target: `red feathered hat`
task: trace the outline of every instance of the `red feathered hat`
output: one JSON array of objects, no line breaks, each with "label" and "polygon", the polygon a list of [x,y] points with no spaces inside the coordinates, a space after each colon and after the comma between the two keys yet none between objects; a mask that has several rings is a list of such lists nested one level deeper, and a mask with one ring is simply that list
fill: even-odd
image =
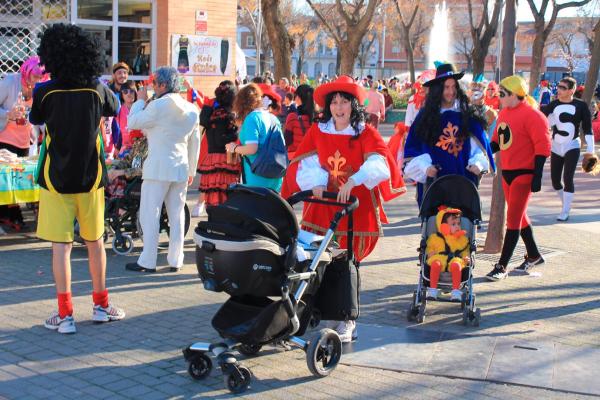
[{"label": "red feathered hat", "polygon": [[281,96],[275,92],[272,86],[267,84],[261,83],[257,84],[257,85],[261,90],[263,94],[263,95],[268,97],[273,101],[279,104],[281,104]]},{"label": "red feathered hat", "polygon": [[363,105],[366,99],[367,95],[366,91],[349,76],[344,75],[331,82],[323,84],[316,88],[313,97],[315,101],[321,108],[325,107],[325,101],[326,97],[329,93],[340,92],[348,93],[357,99],[360,105]]}]

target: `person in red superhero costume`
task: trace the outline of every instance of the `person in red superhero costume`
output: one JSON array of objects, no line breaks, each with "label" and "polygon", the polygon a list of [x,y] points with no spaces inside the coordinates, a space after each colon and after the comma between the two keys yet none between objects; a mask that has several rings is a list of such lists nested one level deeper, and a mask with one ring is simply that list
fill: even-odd
[{"label": "person in red superhero costume", "polygon": [[500,94],[501,110],[498,116],[497,124],[491,143],[493,151],[501,151],[502,169],[502,183],[507,205],[507,227],[500,259],[491,272],[486,275],[489,280],[496,281],[506,278],[508,274],[507,266],[520,236],[525,244],[527,253],[524,262],[515,269],[525,273],[536,265],[544,263],[534,238],[530,221],[526,211],[532,193],[540,191],[544,163],[550,155],[551,143],[548,122],[544,115],[535,106],[535,100],[527,94],[527,85],[521,77],[514,75],[500,81]]},{"label": "person in red superhero costume", "polygon": [[[346,202],[351,194],[359,199],[359,206],[354,213],[354,236],[353,249],[357,260],[361,261],[373,251],[379,237],[383,235],[382,224],[388,222],[381,203],[390,200],[406,191],[395,161],[378,131],[374,127],[365,124],[365,114],[361,105],[366,97],[365,91],[351,77],[343,76],[332,82],[321,85],[314,91],[314,100],[323,110],[321,121],[312,125],[297,150],[286,175],[282,190],[283,197],[300,190],[312,190],[316,197],[321,197],[324,191],[338,192],[338,201]],[[338,211],[335,207],[319,204],[307,204],[304,209],[301,224],[303,229],[322,234],[326,232],[334,215]],[[343,341],[351,341],[355,327],[354,321],[342,321],[336,328]],[[347,218],[342,218],[335,234],[342,248],[347,248]]]}]

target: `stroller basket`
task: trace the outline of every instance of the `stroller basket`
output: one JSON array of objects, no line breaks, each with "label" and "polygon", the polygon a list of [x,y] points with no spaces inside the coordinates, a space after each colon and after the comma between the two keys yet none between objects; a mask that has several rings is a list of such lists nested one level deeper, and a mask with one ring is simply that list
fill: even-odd
[{"label": "stroller basket", "polygon": [[246,344],[264,344],[272,341],[280,336],[284,336],[287,332],[290,324],[290,320],[282,301],[274,301],[268,298],[262,297],[245,296],[243,297],[231,297],[219,310],[212,319],[212,325],[223,338],[231,338]]}]

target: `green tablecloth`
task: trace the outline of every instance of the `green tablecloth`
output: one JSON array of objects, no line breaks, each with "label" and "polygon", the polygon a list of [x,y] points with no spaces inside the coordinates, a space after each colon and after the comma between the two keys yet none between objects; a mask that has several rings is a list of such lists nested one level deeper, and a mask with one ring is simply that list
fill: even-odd
[{"label": "green tablecloth", "polygon": [[0,205],[15,204],[22,203],[35,202],[39,201],[39,187],[35,182],[34,176],[37,164],[36,161],[30,161],[27,160],[9,164],[0,164]]}]

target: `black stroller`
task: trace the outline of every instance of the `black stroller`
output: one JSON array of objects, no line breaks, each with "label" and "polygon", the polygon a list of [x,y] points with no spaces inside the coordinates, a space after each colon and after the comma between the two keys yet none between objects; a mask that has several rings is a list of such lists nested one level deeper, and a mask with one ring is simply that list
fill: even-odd
[{"label": "black stroller", "polygon": [[[418,287],[413,293],[413,298],[408,310],[407,317],[410,322],[423,323],[425,316],[425,312],[428,299],[426,295],[429,279],[430,268],[426,261],[427,257],[425,252],[427,238],[437,230],[436,223],[436,218],[438,207],[444,205],[462,210],[461,226],[467,233],[470,245],[470,262],[468,267],[462,269],[461,288],[462,292],[461,307],[463,311],[463,324],[479,326],[480,320],[480,310],[476,305],[476,298],[473,288],[473,277],[472,273],[475,266],[476,232],[481,220],[481,209],[479,195],[476,187],[471,181],[461,175],[446,175],[432,182],[426,191],[422,202],[419,215],[421,219],[421,240],[419,248],[419,256],[420,270]],[[441,272],[438,288],[446,295],[451,290],[451,278],[449,272]],[[444,297],[438,299],[443,301]]]},{"label": "black stroller", "polygon": [[[113,250],[116,254],[123,255],[129,254],[134,248],[133,238],[143,238],[143,233],[139,221],[139,213],[142,181],[141,177],[136,177],[128,181],[124,191],[124,196],[120,197],[106,198],[105,204],[105,221],[106,229],[105,238],[106,240],[109,232],[113,234],[112,245]],[[169,223],[166,209],[164,203],[161,211],[159,232],[164,232],[169,233]],[[185,218],[184,229],[184,236],[188,232],[190,225],[190,212],[187,203],[184,207]]]},{"label": "black stroller", "polygon": [[[249,369],[237,362],[232,350],[236,350],[245,355],[255,355],[263,345],[285,341],[306,351],[307,365],[312,374],[319,377],[328,376],[336,367],[342,355],[342,343],[337,333],[330,329],[322,329],[307,341],[300,339],[309,326],[314,328],[319,322],[319,313],[315,308],[315,299],[327,266],[333,264],[333,235],[340,220],[347,215],[351,232],[351,214],[358,206],[358,202],[353,196],[348,204],[314,198],[311,191],[298,192],[286,201],[271,189],[236,185],[228,189],[228,199],[222,205],[207,208],[208,220],[199,223],[194,236],[197,268],[206,290],[226,292],[231,296],[221,307],[212,319],[212,325],[224,340],[214,343],[194,343],[182,351],[189,364],[188,372],[195,379],[203,379],[211,373],[212,361],[208,354],[213,353],[223,373],[226,387],[234,393],[244,392],[250,384],[251,374]],[[292,206],[299,202],[321,203],[340,207],[324,237],[300,231]],[[323,197],[334,200],[338,194],[326,192]],[[344,253],[352,260],[352,250]],[[350,236],[348,248],[352,249]]]}]

